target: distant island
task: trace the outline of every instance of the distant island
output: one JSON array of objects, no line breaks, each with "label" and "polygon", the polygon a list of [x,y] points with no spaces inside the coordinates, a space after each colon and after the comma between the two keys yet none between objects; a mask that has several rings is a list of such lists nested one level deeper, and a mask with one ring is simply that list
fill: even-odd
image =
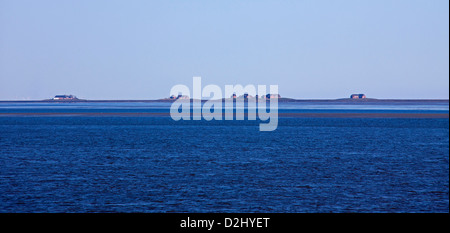
[{"label": "distant island", "polygon": [[[351,94],[349,98],[329,99],[298,99],[282,97],[278,94],[270,94],[260,97],[257,95],[253,97],[247,94],[239,96],[233,95],[229,97],[235,99],[247,99],[245,100],[254,99],[276,99],[280,102],[284,103],[289,102],[308,102],[330,104],[375,104],[400,103],[404,104],[429,103],[449,104],[449,99],[385,99],[367,98],[365,94]],[[0,100],[0,103],[16,102],[17,103],[54,102],[62,102],[66,103],[79,102],[173,102],[180,99],[193,101],[187,96],[171,96],[166,98],[150,100],[95,100],[81,99],[71,94],[64,94],[62,95],[56,95],[52,98],[41,100]],[[202,102],[209,101],[202,98]],[[228,98],[222,98],[223,102]]]}]

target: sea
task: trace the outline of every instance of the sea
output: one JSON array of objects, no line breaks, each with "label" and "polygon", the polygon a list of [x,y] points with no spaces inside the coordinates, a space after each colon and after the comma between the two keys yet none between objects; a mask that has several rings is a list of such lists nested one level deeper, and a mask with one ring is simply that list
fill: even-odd
[{"label": "sea", "polygon": [[[124,102],[48,103],[10,102],[0,103],[0,212],[5,213],[264,213],[449,213],[449,109],[448,101],[443,104],[373,104],[279,103],[279,113],[300,113],[279,117],[277,130],[267,132],[259,131],[259,120],[205,121],[184,120],[174,121],[171,117],[152,113],[167,113],[171,103]],[[356,117],[351,115],[335,117],[333,113],[359,113]],[[447,114],[447,117],[425,117],[427,115]],[[319,115],[301,115],[314,112]],[[327,113],[326,117],[320,117],[322,113]]]}]

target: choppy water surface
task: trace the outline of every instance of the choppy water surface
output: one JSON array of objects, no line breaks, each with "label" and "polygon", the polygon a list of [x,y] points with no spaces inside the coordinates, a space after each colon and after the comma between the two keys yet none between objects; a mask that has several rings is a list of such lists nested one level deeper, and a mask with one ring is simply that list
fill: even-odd
[{"label": "choppy water surface", "polygon": [[280,118],[277,130],[270,132],[260,132],[258,122],[252,121],[174,121],[168,117],[0,117],[0,212],[449,212],[449,119],[381,119],[359,118]]}]

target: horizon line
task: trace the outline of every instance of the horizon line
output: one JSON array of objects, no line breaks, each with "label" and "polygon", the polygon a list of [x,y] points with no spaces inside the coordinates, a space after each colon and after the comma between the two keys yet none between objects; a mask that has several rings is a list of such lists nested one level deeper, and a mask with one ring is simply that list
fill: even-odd
[{"label": "horizon line", "polygon": [[[292,100],[293,101],[337,101],[341,100],[360,101],[389,101],[387,100],[396,101],[403,101],[401,100],[408,101],[449,101],[449,98],[389,98],[373,98],[353,99],[348,97],[346,98],[310,98],[312,99],[306,98],[298,98],[284,97],[280,97],[279,100],[286,101]],[[75,102],[98,101],[130,101],[134,102],[143,101],[158,101],[169,102],[176,101],[176,99],[163,98],[157,99],[86,99],[79,98],[75,99],[60,100],[48,99],[6,99],[0,100],[0,102]],[[237,99],[241,98],[231,98],[209,99],[203,99],[202,97],[202,101],[214,100]],[[194,100],[193,98],[189,98],[188,100]],[[196,100],[200,99],[195,99]]]}]

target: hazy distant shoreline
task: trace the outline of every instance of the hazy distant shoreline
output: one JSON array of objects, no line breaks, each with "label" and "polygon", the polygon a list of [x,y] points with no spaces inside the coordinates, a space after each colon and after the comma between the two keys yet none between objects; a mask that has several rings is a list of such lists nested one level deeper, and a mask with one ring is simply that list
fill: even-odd
[{"label": "hazy distant shoreline", "polygon": [[[277,102],[286,103],[290,103],[288,102],[296,103],[335,104],[419,104],[449,104],[449,99],[373,99],[369,98],[363,99],[351,99],[347,98],[343,99],[301,99],[283,98],[279,98]],[[174,100],[165,99],[149,100],[87,100],[83,99],[71,100],[54,100],[48,99],[50,100],[0,100],[0,103],[110,103],[131,102],[154,103],[158,102],[167,103],[174,102]],[[202,100],[203,103],[208,100]]]}]

